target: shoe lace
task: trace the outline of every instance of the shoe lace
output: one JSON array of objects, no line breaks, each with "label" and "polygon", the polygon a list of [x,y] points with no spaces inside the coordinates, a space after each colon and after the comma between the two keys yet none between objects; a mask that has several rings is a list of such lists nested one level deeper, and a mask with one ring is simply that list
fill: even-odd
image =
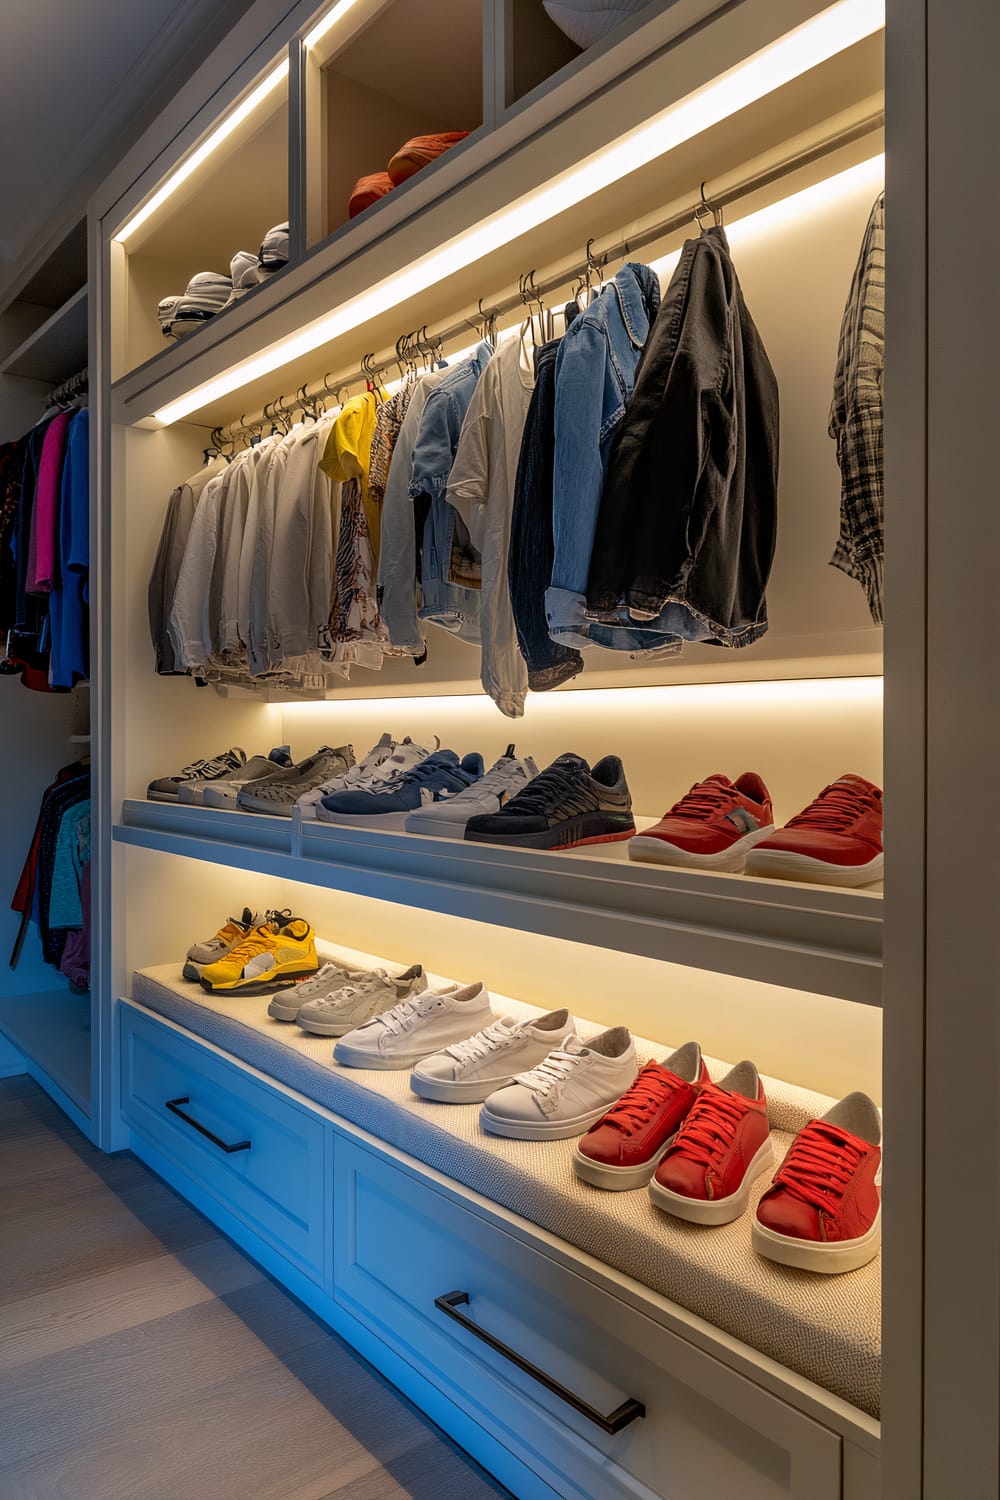
[{"label": "shoe lace", "polygon": [[542,771],[520,790],[507,806],[521,812],[547,815],[564,800],[567,791],[576,777],[576,768],[552,765]]},{"label": "shoe lace", "polygon": [[239,751],[233,748],[211,759],[200,762],[199,776],[205,779],[210,779],[220,775],[225,771],[240,768],[245,762],[245,756]]},{"label": "shoe lace", "polygon": [[458,765],[447,762],[430,763],[425,761],[402,774],[399,785],[411,784],[420,786],[434,779],[440,779],[442,775],[451,777],[458,781],[463,789],[473,784],[477,779]]},{"label": "shoe lace", "polygon": [[601,1125],[609,1124],[620,1130],[622,1134],[629,1135],[646,1124],[654,1113],[662,1106],[664,1099],[674,1092],[674,1087],[664,1076],[663,1072],[653,1064],[647,1064],[631,1086],[603,1117]]},{"label": "shoe lace", "polygon": [[498,1021],[471,1037],[448,1046],[445,1050],[460,1063],[471,1063],[480,1059],[499,1049],[517,1033],[507,1026],[502,1021]]},{"label": "shoe lace", "polygon": [[544,1094],[561,1085],[582,1061],[585,1054],[576,1052],[567,1052],[558,1048],[550,1052],[542,1062],[532,1069],[524,1073],[516,1075],[515,1082],[522,1084],[533,1092]]},{"label": "shoe lace", "polygon": [[864,1155],[862,1148],[850,1137],[821,1120],[812,1120],[796,1137],[781,1167],[774,1177],[773,1183],[784,1187],[795,1197],[821,1211],[834,1212],[843,1200],[846,1189]]},{"label": "shoe lace", "polygon": [[669,816],[687,818],[701,822],[719,812],[725,812],[731,807],[733,800],[733,791],[724,782],[713,777],[696,784],[670,809]]},{"label": "shoe lace", "polygon": [[504,790],[515,780],[525,780],[525,775],[521,768],[521,763],[510,756],[504,756],[494,764],[486,774],[475,782],[477,791],[496,792]]},{"label": "shoe lace", "polygon": [[271,945],[278,931],[290,917],[290,911],[280,912],[273,911],[267,913],[266,920],[249,931],[245,936],[230,952],[227,957],[229,961],[245,961],[255,956]]},{"label": "shoe lace", "polygon": [[315,973],[296,980],[296,984],[316,983],[341,972],[341,966],[332,961],[328,961],[319,968]]},{"label": "shoe lace", "polygon": [[790,820],[786,827],[803,827],[836,831],[842,831],[855,822],[861,813],[874,808],[876,801],[875,795],[862,786],[841,781],[831,784],[824,788],[813,802]]},{"label": "shoe lace", "polygon": [[707,1086],[700,1094],[683,1124],[674,1145],[674,1152],[707,1168],[717,1163],[731,1143],[734,1132],[744,1114],[744,1109],[734,1096],[717,1087]]},{"label": "shoe lace", "polygon": [[[402,765],[395,767],[391,766],[386,775],[378,777],[373,777],[368,784],[370,790],[379,792],[399,789],[412,768],[411,763]],[[402,747],[397,746],[394,754],[400,754]],[[391,762],[392,756],[387,757],[386,763]],[[426,758],[426,753],[421,753],[421,759]],[[407,759],[409,763],[409,755]]]},{"label": "shoe lace", "polygon": [[360,783],[368,783],[374,779],[372,773],[392,756],[398,748],[394,742],[392,745],[370,753],[361,761],[347,771],[339,780],[339,784],[346,787],[355,786]]},{"label": "shoe lace", "polygon": [[437,996],[431,991],[425,991],[418,994],[405,997],[394,1006],[375,1018],[379,1022],[394,1036],[406,1029],[419,1017],[429,1013],[437,1001]]}]

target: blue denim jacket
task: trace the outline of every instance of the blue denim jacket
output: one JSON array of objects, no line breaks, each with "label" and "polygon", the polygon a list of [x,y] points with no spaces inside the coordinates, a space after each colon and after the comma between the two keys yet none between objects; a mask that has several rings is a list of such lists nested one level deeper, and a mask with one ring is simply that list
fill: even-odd
[{"label": "blue denim jacket", "polygon": [[421,419],[415,447],[409,493],[415,503],[427,497],[430,503],[422,535],[420,618],[430,620],[469,642],[479,642],[480,591],[450,583],[449,577],[457,513],[444,498],[465,415],[481,375],[495,348],[488,339],[480,343],[472,356],[453,367],[429,395]]},{"label": "blue denim jacket", "polygon": [[662,637],[637,628],[634,641],[624,644],[617,633],[586,619],[585,600],[593,540],[611,445],[634,384],[636,368],[659,304],[659,281],[647,265],[627,263],[567,330],[559,348],[556,371],[553,525],[554,558],[550,586],[546,593],[546,618],[552,638],[566,645],[612,644],[618,649],[662,644]]}]

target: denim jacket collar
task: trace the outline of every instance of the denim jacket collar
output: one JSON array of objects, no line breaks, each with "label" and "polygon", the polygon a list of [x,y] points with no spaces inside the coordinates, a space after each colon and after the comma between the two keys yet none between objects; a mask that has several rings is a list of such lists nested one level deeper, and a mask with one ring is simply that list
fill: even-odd
[{"label": "denim jacket collar", "polygon": [[660,299],[659,279],[650,267],[640,263],[628,262],[620,269],[611,284],[617,295],[625,328],[635,348],[641,350],[646,342],[650,327],[658,310]]}]

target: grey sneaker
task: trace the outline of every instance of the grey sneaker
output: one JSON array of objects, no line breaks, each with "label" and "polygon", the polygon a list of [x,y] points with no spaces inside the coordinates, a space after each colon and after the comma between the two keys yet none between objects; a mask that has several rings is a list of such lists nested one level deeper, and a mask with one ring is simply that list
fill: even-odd
[{"label": "grey sneaker", "polygon": [[275,994],[268,1006],[268,1015],[275,1019],[283,1021],[295,1021],[303,1005],[314,1000],[326,998],[347,985],[357,983],[366,978],[369,971],[361,969],[355,970],[333,960],[324,963],[313,976]]},{"label": "grey sneaker", "polygon": [[289,221],[269,228],[263,239],[258,253],[258,266],[263,273],[270,273],[279,270],[287,263],[289,256]]},{"label": "grey sneaker", "polygon": [[287,745],[273,748],[267,756],[259,755],[252,757],[235,775],[219,781],[196,781],[184,784],[179,792],[180,800],[208,806],[235,809],[239,791],[246,785],[258,782],[294,765]]},{"label": "grey sneaker", "polygon": [[368,754],[348,770],[324,781],[298,798],[298,805],[305,816],[314,816],[318,805],[325,796],[344,790],[369,789],[425,758],[431,751],[414,744],[409,736],[399,743],[395,742],[389,733],[385,733]]},{"label": "grey sneaker", "polygon": [[268,912],[255,912],[245,906],[241,917],[232,917],[210,938],[189,948],[183,968],[183,977],[195,981],[200,980],[204,969],[210,964],[225,956],[241,941],[251,929],[268,921],[272,914]]},{"label": "grey sneaker", "polygon": [[487,773],[461,792],[437,801],[429,799],[406,818],[406,832],[463,838],[469,818],[497,813],[540,772],[531,757],[518,760],[512,743]]},{"label": "grey sneaker", "polygon": [[182,782],[218,780],[231,776],[245,764],[247,759],[245,751],[240,747],[234,747],[209,760],[199,760],[185,767],[180,773],[154,780],[147,786],[147,799],[175,802],[179,800],[179,787]]},{"label": "grey sneaker", "polygon": [[237,804],[239,809],[277,816],[291,817],[297,799],[327,779],[345,773],[354,763],[353,747],[349,745],[335,749],[325,745],[307,759],[269,777],[261,783],[244,788],[238,793]]},{"label": "grey sneaker", "polygon": [[394,1006],[400,1001],[423,990],[427,984],[423,965],[415,964],[394,978],[385,969],[378,969],[334,991],[329,996],[313,999],[300,1008],[295,1019],[300,1027],[311,1034],[341,1037]]},{"label": "grey sneaker", "polygon": [[264,278],[258,264],[258,256],[252,252],[240,250],[236,252],[231,262],[231,274],[232,290],[225,305],[227,308],[239,300],[247,291],[260,284]]}]

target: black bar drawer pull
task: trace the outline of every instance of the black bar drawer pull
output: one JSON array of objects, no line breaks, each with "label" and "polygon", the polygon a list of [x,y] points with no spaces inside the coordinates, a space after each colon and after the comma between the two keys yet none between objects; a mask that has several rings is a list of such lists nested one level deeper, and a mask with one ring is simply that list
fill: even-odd
[{"label": "black bar drawer pull", "polygon": [[606,1416],[470,1319],[457,1310],[458,1306],[470,1304],[469,1293],[462,1291],[454,1291],[435,1298],[435,1306],[443,1313],[504,1357],[607,1433],[615,1435],[636,1419],[646,1415],[645,1405],[631,1397]]},{"label": "black bar drawer pull", "polygon": [[251,1149],[251,1140],[246,1140],[231,1144],[224,1141],[205,1126],[183,1110],[180,1106],[190,1104],[190,1096],[184,1096],[173,1100],[165,1101],[166,1108],[208,1139],[218,1148],[227,1154],[231,1154]]}]

